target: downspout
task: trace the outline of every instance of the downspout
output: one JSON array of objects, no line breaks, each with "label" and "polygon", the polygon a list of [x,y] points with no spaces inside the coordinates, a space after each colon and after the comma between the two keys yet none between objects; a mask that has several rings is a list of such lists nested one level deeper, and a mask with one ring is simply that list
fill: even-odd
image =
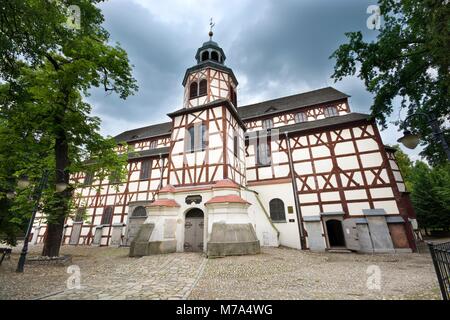
[{"label": "downspout", "polygon": [[291,175],[292,186],[294,194],[294,198],[296,209],[298,229],[299,229],[300,241],[301,248],[302,250],[306,250],[307,248],[306,244],[305,231],[303,225],[303,219],[302,215],[299,201],[298,196],[298,189],[296,181],[294,167],[292,157],[290,142],[288,135],[288,132],[285,132],[286,141],[288,152],[288,156],[289,164]]}]

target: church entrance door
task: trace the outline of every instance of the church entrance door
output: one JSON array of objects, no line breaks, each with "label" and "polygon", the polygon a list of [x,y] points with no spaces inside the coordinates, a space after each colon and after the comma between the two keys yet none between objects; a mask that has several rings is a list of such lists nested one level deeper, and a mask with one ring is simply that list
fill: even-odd
[{"label": "church entrance door", "polygon": [[202,252],[203,250],[204,223],[204,215],[203,211],[195,207],[186,213],[185,224],[185,233],[184,252]]}]

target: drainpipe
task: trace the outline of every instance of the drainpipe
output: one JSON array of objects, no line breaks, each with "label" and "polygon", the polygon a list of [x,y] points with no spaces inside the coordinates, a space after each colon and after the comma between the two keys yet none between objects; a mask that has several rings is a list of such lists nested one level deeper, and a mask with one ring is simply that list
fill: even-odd
[{"label": "drainpipe", "polygon": [[296,181],[294,167],[293,163],[289,137],[288,136],[288,132],[285,132],[286,142],[288,150],[288,157],[291,175],[292,185],[293,190],[294,194],[295,208],[296,206],[297,222],[299,231],[301,248],[302,250],[306,250],[307,248],[306,244],[305,231],[303,225],[303,220],[301,211],[300,207],[300,203],[298,197],[298,189]]}]

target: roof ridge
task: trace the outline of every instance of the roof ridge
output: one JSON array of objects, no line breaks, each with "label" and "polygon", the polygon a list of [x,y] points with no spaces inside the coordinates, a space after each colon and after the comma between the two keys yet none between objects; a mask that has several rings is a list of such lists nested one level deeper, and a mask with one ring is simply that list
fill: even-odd
[{"label": "roof ridge", "polygon": [[325,87],[323,87],[318,89],[307,91],[295,94],[284,96],[279,97],[277,98],[266,100],[255,103],[249,104],[242,106],[238,107],[238,109],[250,107],[259,105],[260,104],[264,104],[276,101],[278,100],[290,98],[300,96],[306,94],[312,93],[325,90],[327,89],[331,89],[350,97],[349,95],[341,91],[340,91],[333,87],[329,86]]}]

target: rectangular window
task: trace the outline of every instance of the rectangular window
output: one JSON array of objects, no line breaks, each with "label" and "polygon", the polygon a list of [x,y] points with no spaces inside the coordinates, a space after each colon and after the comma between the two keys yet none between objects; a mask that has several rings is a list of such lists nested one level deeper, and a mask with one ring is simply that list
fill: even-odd
[{"label": "rectangular window", "polygon": [[266,166],[271,165],[271,159],[270,142],[270,138],[266,135],[261,136],[258,134],[257,142],[256,147],[256,162],[258,166]]},{"label": "rectangular window", "polygon": [[304,112],[300,112],[295,114],[295,122],[298,123],[306,122],[307,121],[307,117],[305,113]]},{"label": "rectangular window", "polygon": [[141,180],[148,180],[150,176],[150,172],[151,160],[145,160],[141,162],[140,179]]},{"label": "rectangular window", "polygon": [[338,116],[338,111],[336,106],[329,106],[324,109],[324,113],[325,117],[329,117]]},{"label": "rectangular window", "polygon": [[267,120],[263,120],[262,127],[265,130],[273,128],[273,119],[265,119]]},{"label": "rectangular window", "polygon": [[233,138],[233,148],[234,156],[238,158],[239,158],[239,137],[236,132],[236,134]]},{"label": "rectangular window", "polygon": [[192,153],[198,151],[202,151],[206,150],[207,144],[207,135],[206,126],[202,124],[198,124],[188,128],[186,131],[185,144],[185,152],[189,152]]},{"label": "rectangular window", "polygon": [[150,146],[149,147],[150,149],[154,149],[157,148],[157,140],[154,140],[150,142]]},{"label": "rectangular window", "polygon": [[104,225],[109,225],[112,223],[113,217],[113,211],[114,207],[112,206],[107,206],[104,210],[102,215],[101,224]]},{"label": "rectangular window", "polygon": [[86,172],[85,175],[83,183],[84,186],[88,186],[92,185],[94,176],[94,174],[90,172]]}]

